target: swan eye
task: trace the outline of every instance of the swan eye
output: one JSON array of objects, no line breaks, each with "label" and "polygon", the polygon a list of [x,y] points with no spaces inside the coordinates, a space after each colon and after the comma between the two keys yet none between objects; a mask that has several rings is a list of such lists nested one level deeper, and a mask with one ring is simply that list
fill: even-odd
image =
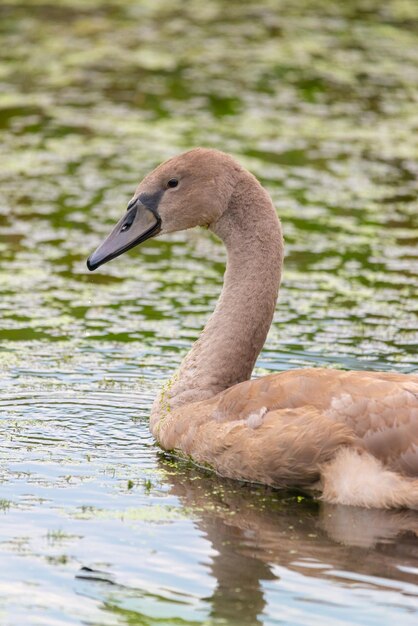
[{"label": "swan eye", "polygon": [[167,186],[169,188],[173,188],[177,187],[179,182],[178,179],[174,178],[173,178],[168,181]]}]

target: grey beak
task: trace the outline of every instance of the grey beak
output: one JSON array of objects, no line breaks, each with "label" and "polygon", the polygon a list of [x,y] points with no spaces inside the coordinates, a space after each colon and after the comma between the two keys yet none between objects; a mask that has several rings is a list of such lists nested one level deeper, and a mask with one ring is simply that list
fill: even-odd
[{"label": "grey beak", "polygon": [[89,257],[87,261],[87,266],[90,271],[93,271],[103,264],[113,259],[149,238],[157,234],[161,229],[161,219],[156,209],[148,207],[137,198],[128,205],[127,212],[103,242]]}]

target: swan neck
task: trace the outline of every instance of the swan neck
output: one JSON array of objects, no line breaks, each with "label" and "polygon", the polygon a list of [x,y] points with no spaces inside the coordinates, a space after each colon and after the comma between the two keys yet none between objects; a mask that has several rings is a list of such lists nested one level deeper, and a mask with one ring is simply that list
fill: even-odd
[{"label": "swan neck", "polygon": [[210,229],[222,239],[227,249],[227,263],[222,291],[214,311],[197,341],[183,361],[176,375],[170,382],[169,396],[172,409],[187,403],[209,398],[229,387],[250,378],[257,358],[263,346],[273,318],[281,276],[283,249],[281,226],[270,197],[253,176],[244,170],[238,181],[227,208],[221,218]]}]

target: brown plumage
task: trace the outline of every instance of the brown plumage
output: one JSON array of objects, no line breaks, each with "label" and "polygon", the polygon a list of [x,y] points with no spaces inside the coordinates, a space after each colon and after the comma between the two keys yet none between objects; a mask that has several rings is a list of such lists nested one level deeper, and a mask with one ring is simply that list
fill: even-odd
[{"label": "brown plumage", "polygon": [[301,369],[249,380],[257,357],[263,345],[273,317],[281,277],[283,250],[281,226],[269,196],[254,177],[229,156],[215,150],[197,149],[178,156],[162,164],[141,182],[127,212],[106,240],[89,258],[88,265],[91,270],[151,236],[206,225],[225,242],[228,258],[223,290],[213,314],[177,373],[157,398],[152,411],[151,430],[163,449],[184,455],[224,476],[278,487],[295,486],[322,491],[322,498],[329,502],[372,507],[418,507],[418,439],[418,374],[337,371],[328,369]]}]

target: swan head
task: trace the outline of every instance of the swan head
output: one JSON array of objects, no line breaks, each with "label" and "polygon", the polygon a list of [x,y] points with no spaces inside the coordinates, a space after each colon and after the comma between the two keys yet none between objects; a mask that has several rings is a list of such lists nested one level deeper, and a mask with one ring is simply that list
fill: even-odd
[{"label": "swan head", "polygon": [[225,212],[242,168],[233,158],[226,154],[212,149],[197,148],[174,157],[163,163],[145,177],[138,187],[124,214],[108,236],[90,256],[87,261],[87,268],[92,271],[107,262],[146,240],[159,235],[191,228],[197,226],[212,226]]}]

